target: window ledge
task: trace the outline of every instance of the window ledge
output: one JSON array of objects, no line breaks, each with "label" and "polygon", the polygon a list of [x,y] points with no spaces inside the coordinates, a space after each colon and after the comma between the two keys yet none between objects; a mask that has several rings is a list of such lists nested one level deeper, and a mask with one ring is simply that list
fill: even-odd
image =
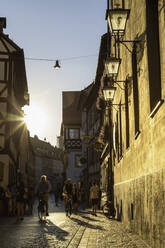
[{"label": "window ledge", "polygon": [[141,132],[138,130],[135,135],[135,138],[136,140]]},{"label": "window ledge", "polygon": [[164,102],[164,100],[159,100],[157,104],[150,114],[148,118],[153,118],[156,113],[160,107]]}]

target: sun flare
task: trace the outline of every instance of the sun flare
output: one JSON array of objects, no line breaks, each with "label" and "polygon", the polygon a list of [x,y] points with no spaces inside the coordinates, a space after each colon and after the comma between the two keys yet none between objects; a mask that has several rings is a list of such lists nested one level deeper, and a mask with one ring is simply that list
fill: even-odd
[{"label": "sun flare", "polygon": [[47,116],[46,112],[43,108],[38,106],[32,105],[33,106],[25,107],[24,108],[24,114],[25,112],[24,121],[26,122],[28,130],[29,130],[32,135],[36,135],[35,134],[40,136],[44,136],[45,130],[46,132],[47,124]]}]

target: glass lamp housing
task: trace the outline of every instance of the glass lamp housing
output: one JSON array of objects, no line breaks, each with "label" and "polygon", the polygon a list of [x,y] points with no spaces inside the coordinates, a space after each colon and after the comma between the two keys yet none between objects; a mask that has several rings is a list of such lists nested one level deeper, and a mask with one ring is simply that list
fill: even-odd
[{"label": "glass lamp housing", "polygon": [[109,77],[113,77],[118,75],[119,68],[121,61],[121,59],[114,57],[109,57],[105,62],[105,66],[107,74]]},{"label": "glass lamp housing", "polygon": [[123,9],[115,8],[117,9],[112,9],[108,11],[108,14],[107,19],[111,34],[114,35],[124,35],[126,27],[126,23],[128,19],[130,11],[129,9]]},{"label": "glass lamp housing", "polygon": [[109,102],[107,101],[113,101],[116,89],[116,87],[110,86],[106,86],[103,88],[103,92],[105,101]]}]

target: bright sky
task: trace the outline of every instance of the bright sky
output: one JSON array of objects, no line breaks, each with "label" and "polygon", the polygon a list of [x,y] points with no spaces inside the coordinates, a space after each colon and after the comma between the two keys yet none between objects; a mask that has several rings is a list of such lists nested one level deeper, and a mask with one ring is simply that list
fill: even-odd
[{"label": "bright sky", "polygon": [[[42,139],[46,138],[52,145],[56,145],[56,138],[60,133],[60,128],[62,120],[62,91],[73,91],[82,90],[94,80],[95,76],[101,36],[106,32],[107,26],[105,19],[106,5],[107,0],[6,0],[1,2],[0,17],[7,17],[7,28],[3,31],[18,45],[24,49],[28,85],[30,96],[29,119],[29,126],[31,137],[35,134]],[[58,58],[61,65],[61,69],[55,71],[53,67]],[[47,61],[29,60],[26,58],[43,58],[55,61]],[[72,57],[87,56],[86,58],[72,59]],[[88,56],[89,55],[97,55],[95,56]]]}]

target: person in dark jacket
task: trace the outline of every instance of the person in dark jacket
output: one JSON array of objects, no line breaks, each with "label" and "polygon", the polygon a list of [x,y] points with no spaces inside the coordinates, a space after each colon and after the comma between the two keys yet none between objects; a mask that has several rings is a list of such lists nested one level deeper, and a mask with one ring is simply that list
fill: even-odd
[{"label": "person in dark jacket", "polygon": [[39,196],[40,198],[40,194],[42,194],[44,198],[44,200],[46,203],[46,216],[49,216],[48,209],[48,202],[49,192],[51,191],[51,187],[50,183],[47,179],[47,176],[46,175],[42,175],[41,178],[40,182],[38,186],[38,190]]},{"label": "person in dark jacket", "polygon": [[71,180],[71,178],[68,178],[65,182],[63,189],[63,193],[62,193],[64,201],[64,205],[67,216],[68,214],[68,203],[67,205],[68,199],[70,199],[69,202],[70,214],[71,216],[72,202],[72,194],[73,186]]},{"label": "person in dark jacket", "polygon": [[70,178],[68,178],[65,182],[63,189],[63,196],[67,195],[72,197],[72,193],[73,185]]}]

